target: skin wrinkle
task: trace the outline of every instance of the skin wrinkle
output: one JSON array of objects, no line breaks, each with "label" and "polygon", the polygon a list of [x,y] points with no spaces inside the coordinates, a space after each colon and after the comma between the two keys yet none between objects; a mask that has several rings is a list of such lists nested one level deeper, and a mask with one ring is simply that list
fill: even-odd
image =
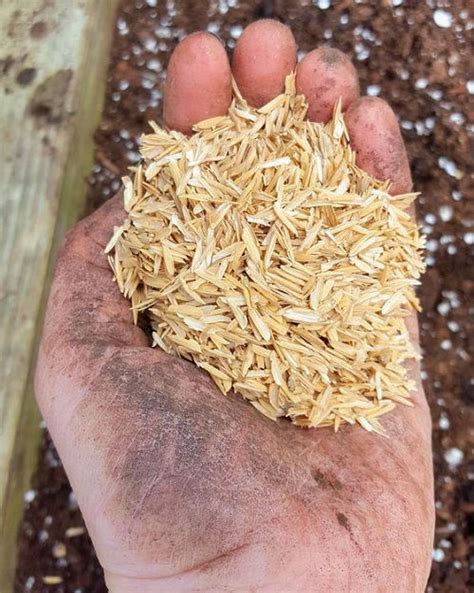
[{"label": "skin wrinkle", "polygon": [[[121,453],[120,456],[118,456],[110,469],[111,483],[115,483],[119,479],[123,480],[127,478],[123,471],[121,467],[129,452],[134,447],[135,443],[138,439],[141,434],[147,431],[143,428],[138,429],[135,434],[128,442],[127,445]],[[114,462],[115,452],[111,451],[110,462]],[[109,462],[109,461],[106,457],[106,461]]]},{"label": "skin wrinkle", "polygon": [[222,564],[224,560],[227,562],[230,558],[236,554],[251,546],[248,544],[242,544],[230,550],[226,551],[211,559],[200,563],[200,564],[195,565],[183,572],[178,575],[170,575],[166,578],[171,578],[174,576],[182,576],[198,572],[215,570],[216,564]]},{"label": "skin wrinkle", "polygon": [[[133,524],[141,512],[142,507],[144,506],[147,500],[150,496],[154,488],[161,479],[166,475],[164,471],[157,473],[152,479],[149,484],[145,489],[145,491],[141,499],[132,512],[130,518],[126,531],[130,531]],[[183,484],[183,488],[184,490],[187,484]]]},{"label": "skin wrinkle", "polygon": [[[159,576],[154,579],[159,583],[160,581],[172,579],[178,577],[192,576],[195,573],[213,570],[217,564],[227,561],[233,556],[239,553],[249,547],[251,547],[250,544],[241,544],[214,557],[196,564],[194,564],[189,568],[181,572]],[[141,580],[149,580],[149,577],[141,577],[139,575],[131,577],[139,582]],[[119,571],[111,573],[116,577],[126,576],[130,579],[130,575],[121,575]]]}]

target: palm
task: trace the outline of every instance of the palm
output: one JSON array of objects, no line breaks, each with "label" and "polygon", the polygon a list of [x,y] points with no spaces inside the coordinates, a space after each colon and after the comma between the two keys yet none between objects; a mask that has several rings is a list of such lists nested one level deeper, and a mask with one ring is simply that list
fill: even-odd
[{"label": "palm", "polygon": [[[64,462],[113,592],[204,591],[338,592],[421,592],[426,579],[432,523],[429,416],[422,392],[417,394],[417,410],[399,408],[385,423],[390,438],[384,439],[350,427],[337,436],[324,429],[304,431],[285,422],[273,423],[233,394],[224,398],[206,375],[190,364],[149,348],[144,334],[132,325],[128,305],[118,292],[102,252],[113,226],[124,216],[117,198],[75,228],[63,248],[50,298],[37,375],[37,390],[41,406]],[[193,116],[176,101],[169,102],[165,115],[171,124],[186,130]],[[181,91],[179,59],[179,52],[170,67],[169,97]],[[216,58],[203,98],[202,118],[208,115],[209,103],[205,95],[210,86],[228,84],[219,79]],[[395,183],[406,184],[406,165],[400,148],[399,169],[393,173]],[[358,112],[353,112],[353,138],[357,141]],[[193,44],[211,43],[206,36],[195,36]],[[221,101],[228,100],[228,93],[221,92]],[[374,150],[369,146],[360,158]]]}]

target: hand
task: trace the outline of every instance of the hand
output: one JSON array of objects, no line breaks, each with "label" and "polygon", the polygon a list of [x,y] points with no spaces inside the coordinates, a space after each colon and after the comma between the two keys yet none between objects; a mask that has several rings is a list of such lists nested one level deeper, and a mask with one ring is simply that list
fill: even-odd
[{"label": "hand", "polygon": [[[118,196],[70,231],[60,254],[47,311],[36,376],[36,392],[40,406],[75,491],[112,593],[264,592],[273,593],[423,593],[429,571],[433,525],[433,500],[429,413],[416,364],[411,370],[418,383],[414,409],[401,406],[382,420],[390,438],[374,436],[357,427],[344,426],[337,435],[326,429],[302,430],[285,421],[271,422],[236,395],[222,396],[207,375],[189,363],[149,347],[144,333],[133,325],[128,303],[118,292],[103,251],[113,229],[125,216]],[[360,165],[376,177],[393,180],[393,193],[411,190],[408,162],[395,115],[387,104],[379,98],[360,97],[356,73],[348,58],[337,50],[321,48],[308,54],[297,67],[297,87],[309,100],[309,117],[317,121],[328,120],[337,97],[342,96],[349,131]],[[188,133],[197,120],[226,113],[231,97],[231,71],[224,48],[213,36],[201,32],[184,39],[174,52],[169,66],[164,108],[165,124]],[[291,32],[276,21],[258,21],[245,30],[234,52],[232,72],[244,96],[254,105],[261,105],[282,91],[284,78],[296,65],[296,46]],[[408,320],[413,340],[418,341],[416,316]]]}]

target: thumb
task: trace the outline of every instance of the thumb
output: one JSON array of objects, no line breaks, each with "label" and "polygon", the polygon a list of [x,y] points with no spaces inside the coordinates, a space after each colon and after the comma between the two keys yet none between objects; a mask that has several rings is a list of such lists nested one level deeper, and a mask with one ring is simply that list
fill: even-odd
[{"label": "thumb", "polygon": [[35,381],[35,390],[39,405],[47,421],[50,408],[57,394],[64,393],[66,379],[84,384],[100,369],[109,349],[147,345],[146,335],[134,325],[129,303],[121,294],[114,280],[104,249],[113,232],[113,227],[122,224],[125,214],[121,192],[98,210],[75,226],[67,235],[59,254],[48,301],[39,352]]}]

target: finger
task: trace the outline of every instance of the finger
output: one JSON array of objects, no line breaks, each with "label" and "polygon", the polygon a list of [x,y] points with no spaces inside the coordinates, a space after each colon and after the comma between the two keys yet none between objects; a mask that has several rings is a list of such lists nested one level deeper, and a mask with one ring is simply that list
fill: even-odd
[{"label": "finger", "polygon": [[[384,100],[374,97],[363,97],[351,104],[346,114],[346,123],[348,128],[351,144],[356,151],[356,161],[359,166],[377,179],[391,181],[390,193],[395,195],[411,191],[412,185],[411,175],[406,151],[396,116],[391,108]],[[409,360],[407,366],[410,378],[416,381],[417,389],[412,398],[420,405],[427,405],[421,383],[419,361]],[[406,319],[406,325],[411,341],[419,352],[419,338],[417,314],[414,310]]]},{"label": "finger", "polygon": [[411,175],[406,151],[396,116],[390,106],[382,99],[375,97],[362,97],[351,104],[346,113],[346,121],[351,143],[357,154],[357,164],[375,178],[385,181],[389,179],[392,183],[390,190],[393,195],[409,192],[412,186]]},{"label": "finger", "polygon": [[169,62],[165,87],[163,112],[165,125],[170,128],[186,133],[191,133],[193,125],[201,120],[225,114],[230,104],[231,98],[231,70],[224,47],[216,37],[208,33],[200,32],[191,35],[182,40],[174,51]]},{"label": "finger", "polygon": [[134,325],[129,301],[122,296],[118,288],[104,250],[113,232],[114,228],[121,225],[126,217],[126,213],[123,207],[123,193],[120,193],[91,215],[79,223],[67,236],[59,255],[50,295],[45,326],[45,337],[54,336],[54,340],[71,339],[82,344],[97,343],[97,339],[104,345],[136,346],[147,344],[146,338],[142,331]]},{"label": "finger", "polygon": [[112,274],[104,250],[115,225],[121,224],[125,217],[121,193],[100,209],[77,225],[67,236],[59,255],[49,297],[40,347],[36,379],[36,391],[41,408],[46,417],[53,384],[64,382],[66,377],[79,376],[87,381],[94,372],[98,361],[110,348],[147,345],[146,335],[133,324],[129,303],[120,293]]},{"label": "finger", "polygon": [[234,51],[232,63],[232,72],[240,91],[249,104],[255,107],[262,106],[283,91],[286,76],[293,71],[296,64],[296,42],[290,29],[278,21],[265,19],[253,23],[246,28],[237,43]]},{"label": "finger", "polygon": [[336,49],[328,48],[319,48],[309,52],[301,61],[296,68],[296,84],[297,92],[304,95],[308,103],[308,119],[317,122],[327,122],[331,117],[336,101],[341,97],[344,112],[352,102],[359,97],[359,83],[357,73],[352,63],[346,54]]}]

